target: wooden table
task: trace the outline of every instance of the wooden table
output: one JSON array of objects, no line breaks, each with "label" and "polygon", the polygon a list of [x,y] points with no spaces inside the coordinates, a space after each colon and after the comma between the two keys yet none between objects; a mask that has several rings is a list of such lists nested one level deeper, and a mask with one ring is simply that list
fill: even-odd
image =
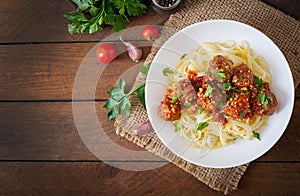
[{"label": "wooden table", "polygon": [[[70,36],[67,30],[67,23],[63,15],[75,8],[67,1],[55,0],[51,1],[21,0],[0,1],[0,142],[0,195],[65,194],[104,194],[125,195],[162,194],[166,195],[197,194],[205,195],[212,194],[221,195],[221,193],[212,190],[192,176],[170,163],[158,169],[138,172],[121,170],[104,163],[96,158],[86,147],[82,141],[76,129],[72,112],[72,93],[74,79],[78,68],[85,55],[98,42],[112,33],[109,27],[100,32],[90,35],[86,34]],[[277,144],[266,154],[252,163],[240,182],[239,187],[232,195],[242,195],[246,194],[257,195],[299,195],[300,191],[300,120],[300,87],[296,91],[295,106],[291,120],[284,134]],[[106,72],[106,77],[110,79],[99,83],[95,96],[84,100],[73,100],[87,102],[96,100],[96,105],[98,116],[101,121],[105,120],[105,111],[101,109],[107,97],[106,91],[112,87],[122,72],[135,64],[130,61],[126,53],[122,53],[112,64],[119,69],[111,69]],[[148,24],[154,24],[161,25],[168,19],[168,15],[160,15],[154,12],[149,6],[147,13],[139,18],[131,18],[129,27]],[[299,20],[299,2],[295,0],[265,0],[270,4]],[[113,123],[109,122],[105,125],[112,140],[131,149],[140,149],[133,144],[115,134]],[[143,61],[149,52],[150,47],[144,47]]]}]

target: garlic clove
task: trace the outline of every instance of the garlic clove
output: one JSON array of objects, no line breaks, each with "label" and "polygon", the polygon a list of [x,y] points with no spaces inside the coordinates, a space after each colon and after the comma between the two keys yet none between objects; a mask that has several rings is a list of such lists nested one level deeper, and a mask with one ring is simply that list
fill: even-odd
[{"label": "garlic clove", "polygon": [[126,49],[129,56],[132,61],[137,62],[139,61],[142,56],[142,49],[136,46],[132,43],[130,42],[126,42],[120,37],[121,42],[126,46]]},{"label": "garlic clove", "polygon": [[143,122],[135,125],[133,131],[134,134],[139,136],[143,136],[148,134],[149,133],[153,131],[153,129],[151,123],[148,121],[144,122]]}]

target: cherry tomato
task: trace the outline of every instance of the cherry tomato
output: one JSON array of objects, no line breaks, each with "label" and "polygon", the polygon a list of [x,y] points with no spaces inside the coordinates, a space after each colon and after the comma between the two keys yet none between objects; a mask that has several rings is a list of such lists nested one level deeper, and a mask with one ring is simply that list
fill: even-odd
[{"label": "cherry tomato", "polygon": [[117,51],[114,45],[107,43],[100,45],[97,50],[96,54],[98,61],[104,63],[104,64],[108,64],[113,60],[114,60],[117,54]]},{"label": "cherry tomato", "polygon": [[142,36],[143,36],[145,40],[149,40],[152,41],[158,37],[159,35],[159,30],[157,29],[158,28],[152,25],[149,25],[145,27],[144,28],[142,32]]}]

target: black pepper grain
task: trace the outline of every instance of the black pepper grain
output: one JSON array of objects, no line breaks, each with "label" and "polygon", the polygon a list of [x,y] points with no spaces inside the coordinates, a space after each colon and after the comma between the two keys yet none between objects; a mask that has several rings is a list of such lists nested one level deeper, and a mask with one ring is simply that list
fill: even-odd
[{"label": "black pepper grain", "polygon": [[157,3],[161,6],[166,7],[170,7],[175,4],[176,0],[158,0]]}]

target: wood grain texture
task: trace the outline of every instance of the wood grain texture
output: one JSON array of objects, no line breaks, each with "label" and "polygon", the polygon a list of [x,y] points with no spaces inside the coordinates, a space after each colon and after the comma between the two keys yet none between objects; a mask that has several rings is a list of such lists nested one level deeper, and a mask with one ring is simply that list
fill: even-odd
[{"label": "wood grain texture", "polygon": [[[51,44],[10,45],[0,45],[0,100],[72,100],[73,84],[80,65],[84,63],[84,71],[80,71],[85,75],[81,75],[82,80],[81,87],[76,91],[84,99],[100,99],[107,98],[107,92],[115,83],[122,74],[126,70],[135,65],[140,64],[144,61],[149,52],[151,43],[141,41],[136,43],[142,46],[147,45],[143,48],[143,55],[138,64],[131,61],[123,45],[119,42],[113,43],[117,48],[120,55],[104,69],[102,75],[98,72],[103,66],[97,61],[96,54],[97,46],[101,43]],[[96,91],[93,91],[93,84],[97,85]],[[91,77],[93,75],[96,77]]]},{"label": "wood grain texture", "polygon": [[[67,0],[51,0],[53,1],[31,0],[24,1],[20,0],[12,0],[8,1],[2,1],[0,9],[0,43],[16,43],[47,42],[53,42],[86,41],[99,41],[113,33],[111,27],[106,27],[100,32],[92,34],[88,34],[70,35],[67,30],[67,21],[64,15],[69,12],[76,10],[76,8]],[[151,7],[149,1],[147,1],[148,10],[142,17],[129,17],[130,22],[127,27],[131,27],[143,25],[161,25],[168,19],[169,15],[161,14],[157,14]]]},{"label": "wood grain texture", "polygon": [[[171,164],[153,170],[138,172],[121,170],[101,161],[86,147],[79,134],[76,127],[72,109],[72,98],[74,79],[82,62],[92,65],[84,69],[82,87],[75,92],[82,98],[76,101],[83,104],[90,103],[83,100],[102,100],[107,98],[106,92],[111,88],[123,72],[136,64],[131,62],[126,53],[122,53],[103,73],[101,80],[96,81],[96,92],[89,86],[95,81],[86,73],[99,71],[97,67],[98,63],[94,55],[95,51],[91,51],[100,40],[109,39],[118,45],[117,36],[111,37],[112,33],[111,27],[107,27],[102,31],[92,34],[70,35],[67,31],[67,21],[64,14],[75,9],[69,1],[55,0],[50,1],[32,0],[10,0],[0,2],[0,140],[0,195],[143,195],[222,195],[222,193],[214,191],[184,171]],[[288,127],[282,137],[271,150],[251,164],[239,184],[239,189],[230,195],[300,195],[300,164],[299,141],[300,113],[300,86],[296,91],[295,105],[292,118]],[[142,149],[115,134],[113,123],[105,120],[106,111],[102,108],[104,101],[96,101],[97,120],[90,122],[94,124],[100,123],[110,139],[121,146],[133,150],[141,151]],[[168,19],[169,15],[158,14],[153,11],[148,0],[148,11],[143,17],[131,17],[128,27],[133,27],[150,24],[161,25]],[[281,10],[299,21],[299,0],[262,0]],[[141,41],[140,29],[133,29],[125,39],[140,40],[139,44],[146,45],[143,58],[145,59],[150,49],[148,43]],[[151,165],[151,161],[113,159],[110,163],[117,163],[131,165],[135,163]],[[88,116],[76,123],[85,124],[90,124]],[[85,59],[89,52],[94,53]],[[105,141],[102,148],[107,148]]]},{"label": "wood grain texture", "polygon": [[[112,194],[123,195],[143,195],[147,194],[156,195],[222,195],[222,194],[209,188],[192,176],[187,174],[182,170],[170,163],[163,167],[154,170],[137,172],[121,170],[110,166],[101,162],[50,162],[0,162],[0,195],[17,195],[22,194],[29,195],[67,195],[73,194],[90,195],[108,195]],[[299,175],[300,167],[300,163],[252,163],[240,183],[239,190],[229,195],[276,195],[281,192],[284,195],[299,195],[300,191],[298,187],[300,186]]]},{"label": "wood grain texture", "polygon": [[[3,160],[98,160],[86,147],[79,135],[78,130],[74,122],[74,117],[72,111],[72,102],[53,102],[47,103],[37,102],[29,103],[20,102],[6,103],[0,102],[0,159]],[[300,145],[299,119],[300,115],[300,103],[299,99],[296,103],[293,116],[289,125],[282,137],[274,147],[262,157],[257,161],[300,161],[300,155],[298,146]],[[111,140],[120,145],[133,150],[142,150],[134,144],[115,134],[113,123],[106,120],[106,110],[102,108],[104,102],[97,102],[95,106],[97,113],[98,120],[93,121],[91,116],[86,112],[79,114],[83,117],[76,123],[81,124],[87,128],[93,130],[93,126],[89,127],[89,125],[98,124],[99,122]],[[108,143],[101,143],[104,149],[108,149]],[[85,106],[86,102],[80,102],[79,105]],[[84,142],[92,142],[85,139]]]}]

